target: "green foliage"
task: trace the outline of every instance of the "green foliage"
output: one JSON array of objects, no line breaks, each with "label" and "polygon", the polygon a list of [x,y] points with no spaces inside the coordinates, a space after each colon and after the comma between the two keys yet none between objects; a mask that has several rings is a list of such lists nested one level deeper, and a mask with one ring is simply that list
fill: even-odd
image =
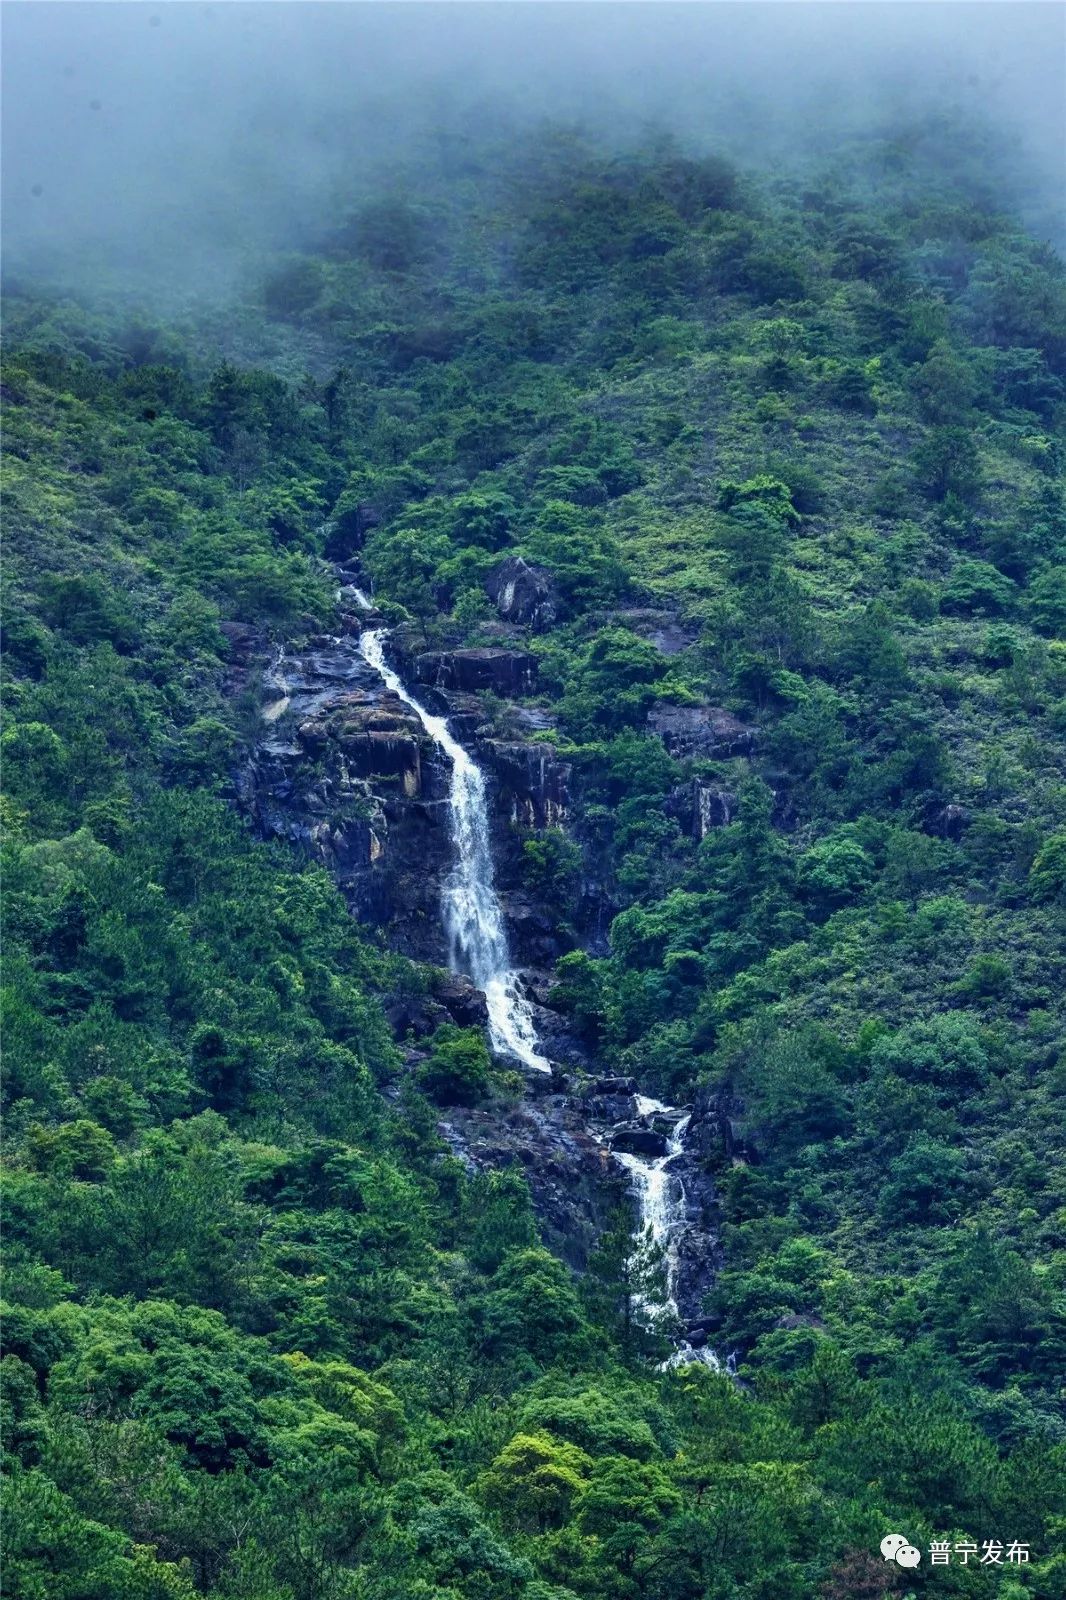
[{"label": "green foliage", "polygon": [[[1060,1592],[1063,1463],[1062,1074],[1066,516],[1057,482],[1066,345],[1062,264],[987,199],[999,154],[986,135],[945,117],[861,140],[780,183],[651,138],[622,156],[564,129],[427,144],[413,172],[348,195],[322,244],[249,264],[247,300],[167,327],[13,287],[6,377],[5,826],[5,1593],[67,1600],[799,1600],[885,1593],[880,1536],[1030,1539],[1035,1557],[1002,1594]],[[723,1258],[707,1303],[716,1349],[737,1355],[743,1384],[696,1364],[665,1372],[664,1259],[624,1207],[568,1240],[580,1277],[544,1247],[531,1187],[557,1238],[585,1203],[574,1173],[491,1166],[544,1105],[519,1106],[478,1030],[446,1025],[404,1055],[385,1014],[426,980],[361,932],[327,874],[251,837],[226,804],[248,747],[257,662],[333,626],[335,578],[323,555],[358,561],[378,600],[443,645],[529,645],[540,681],[519,712],[491,704],[496,738],[537,717],[567,770],[565,809],[504,836],[498,866],[557,930],[553,1001],[590,1053],[590,1064],[699,1111],[690,1156],[713,1182]],[[529,637],[494,615],[484,580],[510,554],[543,569],[556,613]],[[981,1597],[1004,1575],[971,1568],[962,1588]]]},{"label": "green foliage", "polygon": [[485,1097],[489,1088],[491,1063],[483,1034],[478,1030],[447,1024],[439,1028],[433,1037],[431,1051],[418,1070],[422,1085],[431,1098],[441,1105],[473,1105]]},{"label": "green foliage", "polygon": [[941,593],[940,606],[943,611],[982,615],[998,615],[1011,610],[1015,591],[1012,583],[988,563],[969,560],[959,562]]}]

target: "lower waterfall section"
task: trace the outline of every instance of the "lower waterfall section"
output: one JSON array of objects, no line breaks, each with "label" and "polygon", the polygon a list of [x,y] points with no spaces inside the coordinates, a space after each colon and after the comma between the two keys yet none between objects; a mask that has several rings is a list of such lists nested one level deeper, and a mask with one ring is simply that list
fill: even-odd
[{"label": "lower waterfall section", "polygon": [[[635,1098],[637,1116],[642,1122],[657,1118],[674,1124],[666,1140],[666,1151],[659,1157],[643,1157],[635,1153],[619,1150],[612,1151],[616,1161],[630,1173],[638,1206],[642,1234],[663,1258],[666,1301],[659,1305],[644,1298],[638,1299],[638,1308],[652,1320],[667,1312],[680,1321],[676,1296],[680,1235],[686,1221],[686,1196],[681,1178],[669,1168],[683,1152],[683,1138],[691,1116],[650,1097],[637,1094]],[[722,1365],[708,1345],[697,1347],[682,1339],[675,1351],[662,1365],[666,1369],[696,1361],[719,1371]]]}]

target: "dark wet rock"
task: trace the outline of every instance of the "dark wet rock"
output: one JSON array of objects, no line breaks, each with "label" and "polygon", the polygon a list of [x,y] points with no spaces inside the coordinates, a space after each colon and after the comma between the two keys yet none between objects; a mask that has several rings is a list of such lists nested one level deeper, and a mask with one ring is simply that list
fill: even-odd
[{"label": "dark wet rock", "polygon": [[569,944],[562,937],[555,921],[543,906],[523,893],[498,886],[498,893],[506,924],[513,957],[521,967],[551,965]]},{"label": "dark wet rock", "polygon": [[679,759],[723,757],[749,754],[754,746],[757,731],[723,708],[714,706],[674,706],[665,704],[656,707],[649,713],[648,724],[650,731],[660,736],[672,755]]},{"label": "dark wet rock", "polygon": [[[398,1041],[410,1037],[425,1041],[441,1026],[453,1020],[449,1010],[435,998],[422,994],[398,994],[385,997],[383,1007],[390,1026]],[[405,1051],[405,1066],[410,1069],[425,1058],[425,1053],[409,1049]]]},{"label": "dark wet rock", "polygon": [[265,696],[278,696],[265,706],[264,735],[236,783],[241,804],[261,833],[285,839],[324,865],[339,884],[356,916],[388,929],[392,943],[414,958],[444,964],[446,953],[439,911],[440,881],[452,863],[446,813],[450,766],[405,703],[385,690],[377,673],[360,656],[356,637],[321,638],[297,656],[276,659],[263,683]]},{"label": "dark wet rock", "polygon": [[732,1161],[758,1162],[759,1155],[746,1120],[744,1103],[727,1086],[713,1091],[705,1089],[697,1091],[691,1116],[682,1140],[685,1151],[709,1165],[719,1166]]},{"label": "dark wet rock", "polygon": [[[447,956],[439,909],[440,884],[451,865],[452,847],[447,823],[451,766],[408,705],[384,687],[378,674],[360,655],[356,631],[342,636],[320,635],[297,654],[279,654],[263,674],[264,732],[251,762],[239,781],[241,801],[262,832],[285,838],[321,861],[337,879],[357,916],[387,928],[393,943],[410,956],[443,965]],[[560,825],[565,816],[569,768],[548,744],[492,738],[483,701],[467,689],[427,685],[418,692],[429,709],[448,718],[453,733],[475,754],[486,775],[498,883],[516,959],[523,965],[549,968],[570,944],[541,905],[517,886],[523,882],[522,832]],[[500,672],[521,680],[528,658],[522,651],[438,652],[442,678],[455,677],[454,662],[473,664],[477,674],[499,681]],[[411,671],[411,659],[396,651],[400,672]],[[579,1053],[566,1041],[567,1060],[578,1061]]]},{"label": "dark wet rock", "polygon": [[455,738],[465,745],[472,745],[479,735],[487,731],[485,707],[481,699],[472,694],[431,690],[425,699],[432,702],[426,708],[447,717],[449,729]]},{"label": "dark wet rock", "polygon": [[952,840],[959,839],[971,820],[965,807],[953,803],[943,807],[932,820],[931,831],[941,837]]},{"label": "dark wet rock", "polygon": [[622,1089],[612,1092],[593,1092],[584,1100],[587,1116],[594,1122],[607,1125],[635,1120],[636,1114],[636,1105],[633,1093]]},{"label": "dark wet rock", "polygon": [[531,732],[554,732],[557,727],[557,719],[549,710],[538,706],[517,706],[512,708],[512,717],[515,728]]},{"label": "dark wet rock", "polygon": [[542,829],[559,826],[566,820],[571,766],[560,760],[552,746],[542,742],[528,743],[491,739],[479,742],[478,754],[490,767],[498,789],[499,807],[514,825],[531,829]]},{"label": "dark wet rock", "polygon": [[719,785],[699,779],[692,779],[689,783],[676,787],[667,797],[664,808],[667,814],[675,818],[686,835],[699,840],[715,829],[728,825],[734,820],[736,809],[736,796],[734,792]]},{"label": "dark wet rock", "polygon": [[489,574],[485,582],[486,591],[502,619],[536,629],[548,628],[554,621],[558,610],[556,587],[547,569],[532,565],[519,555],[508,557]]},{"label": "dark wet rock", "polygon": [[453,973],[442,973],[436,980],[433,990],[434,997],[446,1010],[450,1019],[462,1027],[484,1026],[488,1019],[487,1005],[484,995],[468,977]]},{"label": "dark wet rock", "polygon": [[607,1151],[587,1132],[580,1109],[559,1089],[565,1080],[545,1075],[532,1083],[536,1096],[512,1107],[490,1105],[469,1110],[451,1107],[441,1131],[454,1155],[476,1170],[520,1166],[528,1182],[535,1210],[549,1247],[578,1271],[585,1270],[589,1254],[625,1191],[625,1175]]},{"label": "dark wet rock", "polygon": [[415,658],[414,670],[417,681],[445,690],[458,690],[470,692],[489,691],[504,698],[529,694],[535,686],[538,663],[534,656],[525,651],[488,647],[476,647],[466,649],[424,652]]},{"label": "dark wet rock", "polygon": [[538,1002],[536,989],[531,987],[526,989],[533,1004],[533,1017],[543,1052],[562,1072],[584,1074],[591,1068],[588,1051],[581,1041],[574,1036],[564,1018]]},{"label": "dark wet rock", "polygon": [[702,1336],[704,1343],[709,1336],[719,1332],[724,1322],[724,1317],[720,1314],[706,1314],[689,1324],[686,1332],[691,1342],[695,1343],[697,1336]]},{"label": "dark wet rock", "polygon": [[664,1133],[640,1124],[634,1124],[613,1129],[609,1137],[609,1144],[611,1149],[654,1159],[660,1158],[668,1153],[668,1140]]},{"label": "dark wet rock", "polygon": [[716,1328],[715,1319],[707,1317],[704,1302],[720,1271],[723,1257],[720,1241],[722,1219],[720,1205],[713,1178],[692,1154],[685,1150],[669,1164],[669,1170],[681,1187],[684,1199],[684,1219],[677,1235],[677,1270],[674,1291],[679,1310],[692,1340],[692,1332],[701,1333],[704,1339]]},{"label": "dark wet rock", "polygon": [[224,691],[228,697],[237,698],[252,689],[269,653],[270,647],[265,633],[254,626],[233,621],[221,621],[218,627],[226,643],[226,663],[224,677]]},{"label": "dark wet rock", "polygon": [[422,793],[421,754],[425,736],[416,715],[397,697],[386,694],[377,696],[360,691],[301,724],[297,735],[307,748],[318,752],[329,745],[343,755],[349,776],[379,782],[398,780],[405,795],[411,799]]}]

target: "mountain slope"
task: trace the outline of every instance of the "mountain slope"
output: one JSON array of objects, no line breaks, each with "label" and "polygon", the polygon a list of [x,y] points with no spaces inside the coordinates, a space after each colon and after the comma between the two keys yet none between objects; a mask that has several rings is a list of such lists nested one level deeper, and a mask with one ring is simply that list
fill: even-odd
[{"label": "mountain slope", "polygon": [[[467,174],[426,172],[418,191],[371,201],[262,273],[239,306],[166,324],[23,291],[10,297],[7,375],[7,1232],[8,1568],[12,1594],[288,1597],[730,1597],[889,1594],[903,1577],[876,1556],[881,1536],[1030,1543],[1026,1568],[952,1570],[959,1594],[1061,1594],[1062,1040],[1066,668],[1061,475],[1066,288],[1061,262],[998,210],[973,133],[941,124],[843,150],[831,170],[773,182],[659,142],[624,160],[561,133],[477,150]],[[517,828],[507,847],[515,883],[546,910],[557,957],[551,999],[594,1062],[677,1104],[714,1104],[728,1133],[701,1158],[719,1193],[725,1262],[707,1311],[740,1359],[741,1387],[704,1369],[659,1374],[631,1316],[641,1261],[622,1217],[578,1280],[543,1245],[519,1175],[467,1171],[436,1131],[458,1099],[505,1120],[521,1091],[470,1030],[440,1028],[413,1063],[388,1021],[424,1003],[436,980],[355,924],[323,869],[251,836],[234,814],[234,777],[260,733],[258,676],[275,646],[331,630],[335,581],[328,559],[361,577],[414,654],[480,647],[528,651],[538,674],[529,692],[482,698],[480,715],[507,737],[539,727],[572,772],[563,827]],[[524,615],[493,575],[518,556],[550,603]]]}]

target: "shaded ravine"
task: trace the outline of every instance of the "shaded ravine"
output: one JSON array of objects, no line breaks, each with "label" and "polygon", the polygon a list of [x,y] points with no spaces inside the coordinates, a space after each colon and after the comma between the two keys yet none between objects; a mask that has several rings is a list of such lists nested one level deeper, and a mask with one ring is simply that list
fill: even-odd
[{"label": "shaded ravine", "polygon": [[[448,938],[451,968],[470,977],[486,996],[490,1041],[495,1051],[515,1058],[531,1071],[551,1073],[551,1064],[541,1052],[531,1007],[520,991],[518,975],[511,963],[501,907],[495,891],[485,780],[478,766],[449,732],[446,718],[432,714],[411,694],[384,657],[387,628],[371,627],[361,631],[358,647],[363,658],[378,673],[387,688],[414,712],[424,729],[450,761],[449,824],[456,859],[442,889],[442,914]],[[617,1149],[611,1155],[629,1174],[639,1216],[639,1234],[663,1257],[665,1301],[639,1298],[638,1307],[653,1325],[664,1317],[681,1321],[675,1292],[679,1265],[679,1234],[685,1219],[685,1195],[681,1179],[668,1169],[682,1151],[682,1138],[690,1117],[644,1095],[635,1096],[638,1118],[676,1118],[665,1155],[652,1159]],[[720,1363],[708,1345],[696,1348],[683,1339],[664,1367],[699,1361],[719,1371]],[[366,594],[353,586],[351,591],[362,610],[374,609]]]}]

